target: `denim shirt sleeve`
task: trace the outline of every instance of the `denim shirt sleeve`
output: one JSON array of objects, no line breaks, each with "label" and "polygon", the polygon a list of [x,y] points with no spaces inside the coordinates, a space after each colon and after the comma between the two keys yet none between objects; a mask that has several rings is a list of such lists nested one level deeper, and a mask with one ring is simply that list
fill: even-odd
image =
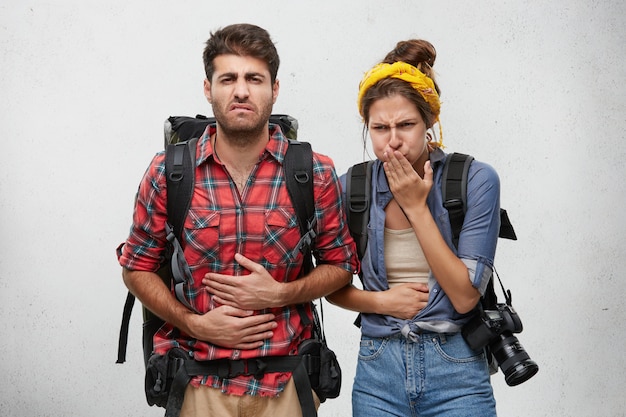
[{"label": "denim shirt sleeve", "polygon": [[467,208],[463,225],[459,239],[457,255],[466,265],[473,285],[483,294],[492,273],[500,224],[500,182],[496,171],[489,165],[479,161],[475,161],[470,165],[467,193]]}]

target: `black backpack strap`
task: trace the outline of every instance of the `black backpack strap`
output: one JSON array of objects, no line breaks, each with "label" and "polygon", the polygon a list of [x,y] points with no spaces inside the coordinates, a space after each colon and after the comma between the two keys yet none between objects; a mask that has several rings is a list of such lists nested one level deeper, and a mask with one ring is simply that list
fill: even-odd
[{"label": "black backpack strap", "polygon": [[362,259],[364,254],[367,243],[367,225],[369,221],[369,211],[371,196],[371,184],[372,166],[374,161],[369,161],[357,164],[349,168],[346,177],[346,204],[347,208],[346,215],[350,232],[356,244],[359,259]]},{"label": "black backpack strap", "polygon": [[168,145],[166,149],[165,158],[165,167],[167,186],[167,204],[168,222],[172,228],[176,237],[180,243],[185,218],[189,209],[193,192],[195,177],[195,161],[197,138],[194,138],[187,141]]},{"label": "black backpack strap", "polygon": [[127,296],[124,307],[118,342],[118,357],[116,363],[123,363],[126,361],[126,357],[128,337],[130,318],[132,311],[134,305],[135,299],[134,295],[129,291],[127,294]]},{"label": "black backpack strap", "polygon": [[[316,235],[315,229],[316,221],[313,188],[312,150],[309,143],[289,140],[289,146],[285,155],[284,162],[285,180],[288,191],[297,216],[301,234],[301,238],[296,248],[304,253],[304,258],[301,276],[313,270],[312,249]],[[312,324],[306,313],[304,304],[298,304],[297,309],[305,326]],[[312,304],[312,309],[315,313],[315,308]]]},{"label": "black backpack strap", "polygon": [[[297,216],[301,234],[301,238],[296,247],[304,254],[301,276],[306,274],[313,269],[312,249],[316,235],[315,229],[316,223],[313,181],[313,158],[311,146],[308,142],[302,142],[290,139],[284,160],[284,168],[286,185]],[[309,376],[303,362],[293,370],[292,375],[301,406],[303,417],[316,417],[317,413],[315,408]],[[298,306],[298,311],[304,324],[309,325],[310,321],[304,310],[304,304]],[[311,301],[312,310],[315,315],[315,307]],[[315,327],[320,323],[314,322]],[[316,327],[315,331],[321,331]]]},{"label": "black backpack strap", "polygon": [[316,225],[315,208],[313,189],[313,173],[312,150],[309,143],[289,140],[289,145],[284,158],[284,167],[286,186],[295,209],[301,234],[301,238],[298,244],[297,248],[304,253],[304,257],[303,274],[308,273],[313,267],[311,256],[312,249],[316,235],[315,229]]},{"label": "black backpack strap", "polygon": [[469,167],[474,159],[472,156],[459,153],[454,153],[447,155],[443,170],[442,185],[442,191],[443,205],[448,211],[452,230],[453,244],[457,247],[460,234],[462,228],[465,215],[467,200],[467,184]]},{"label": "black backpack strap", "polygon": [[[359,259],[363,259],[367,245],[368,238],[367,227],[369,221],[371,194],[371,184],[372,168],[374,161],[372,160],[354,165],[348,169],[346,176],[346,215],[350,233],[355,242]],[[359,328],[361,324],[361,315],[359,313],[354,323]],[[358,274],[361,276],[362,272]]]},{"label": "black backpack strap", "polygon": [[184,221],[187,215],[192,199],[195,180],[195,162],[197,138],[193,138],[187,141],[168,145],[166,149],[165,167],[167,186],[167,207],[168,219],[165,227],[168,241],[170,245],[166,254],[166,262],[171,262],[171,278],[174,282],[176,298],[188,308],[194,310],[185,297],[183,291],[183,286],[192,279],[190,270],[183,254],[182,241],[182,233],[184,226]]},{"label": "black backpack strap", "polygon": [[308,373],[306,368],[304,359],[302,359],[299,365],[293,370],[292,375],[301,407],[302,415],[304,417],[317,417],[317,412],[315,407],[315,403],[313,398],[312,389]]}]

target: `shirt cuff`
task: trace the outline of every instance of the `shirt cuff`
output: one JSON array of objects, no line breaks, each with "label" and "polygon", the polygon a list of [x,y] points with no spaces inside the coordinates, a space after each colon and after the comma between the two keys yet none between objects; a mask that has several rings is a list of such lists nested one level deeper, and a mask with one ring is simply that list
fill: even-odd
[{"label": "shirt cuff", "polygon": [[466,266],[468,270],[469,278],[473,286],[480,292],[481,296],[484,295],[488,283],[492,276],[492,270],[490,266],[483,262],[479,262],[478,260],[464,259],[460,259]]}]

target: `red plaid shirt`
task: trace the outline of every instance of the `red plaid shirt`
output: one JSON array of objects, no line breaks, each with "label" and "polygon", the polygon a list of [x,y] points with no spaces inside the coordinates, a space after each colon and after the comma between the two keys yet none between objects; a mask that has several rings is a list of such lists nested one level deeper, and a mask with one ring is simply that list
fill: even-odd
[{"label": "red plaid shirt", "polygon": [[[294,281],[298,276],[302,265],[302,255],[295,247],[300,238],[297,218],[285,184],[282,162],[288,145],[280,130],[272,127],[270,139],[241,194],[225,169],[215,158],[210,140],[213,129],[207,130],[199,141],[196,159],[195,190],[183,232],[184,253],[193,275],[193,288],[185,288],[189,301],[198,312],[203,313],[217,307],[209,293],[204,290],[201,280],[207,272],[235,275],[246,274],[234,260],[235,253],[239,253],[264,266],[275,279],[282,282]],[[131,270],[156,271],[163,260],[163,251],[166,245],[164,226],[167,218],[164,151],[154,157],[141,182],[137,196],[131,231],[120,258],[120,265]],[[342,205],[339,185],[332,160],[326,156],[314,153],[313,163],[314,179],[314,198],[316,202],[317,234],[314,254],[318,264],[331,264],[356,274],[358,267],[355,244],[349,234]],[[228,349],[193,339],[175,330],[168,323],[156,333],[154,340],[155,350],[160,355],[176,345],[192,352],[196,360],[208,360],[225,358],[238,359],[296,354],[299,343],[310,336],[310,329],[304,326],[295,306],[265,310],[275,315],[278,327],[273,330],[274,334],[261,348],[250,350]],[[259,382],[250,376],[225,379],[214,376],[193,379],[192,383],[209,385],[235,395],[249,394],[267,396],[277,396],[291,375],[287,373],[268,373]]]}]

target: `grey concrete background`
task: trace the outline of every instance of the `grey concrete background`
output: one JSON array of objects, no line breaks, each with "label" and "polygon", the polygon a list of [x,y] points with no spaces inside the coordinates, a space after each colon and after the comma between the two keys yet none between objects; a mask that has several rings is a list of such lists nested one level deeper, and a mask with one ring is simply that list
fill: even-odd
[{"label": "grey concrete background", "polygon": [[[502,179],[502,200],[517,230],[518,242],[500,241],[496,264],[526,328],[518,338],[542,369],[533,379],[515,388],[507,387],[501,372],[493,377],[500,416],[625,416],[624,304],[626,263],[623,215],[626,111],[624,1],[538,1],[420,2],[407,0],[228,2],[202,1],[82,1],[4,0],[0,5],[0,215],[0,317],[2,321],[0,376],[0,416],[160,416],[163,410],[147,407],[143,397],[139,309],[133,319],[128,364],[115,365],[118,329],[125,293],[113,250],[128,234],[134,194],[140,178],[155,151],[162,147],[162,123],[167,116],[210,112],[202,93],[202,47],[211,30],[235,22],[252,22],[269,29],[281,54],[281,92],[274,111],[292,114],[300,121],[300,139],[311,141],[317,150],[334,158],[339,174],[363,158],[360,121],[355,107],[358,81],[399,40],[417,36],[431,41],[439,51],[435,66],[443,92],[442,123],[447,150],[469,153],[494,165]],[[351,416],[350,394],[359,335],[352,323],[353,314],[326,305],[327,334],[344,367],[343,396],[323,404],[321,417]]]}]

